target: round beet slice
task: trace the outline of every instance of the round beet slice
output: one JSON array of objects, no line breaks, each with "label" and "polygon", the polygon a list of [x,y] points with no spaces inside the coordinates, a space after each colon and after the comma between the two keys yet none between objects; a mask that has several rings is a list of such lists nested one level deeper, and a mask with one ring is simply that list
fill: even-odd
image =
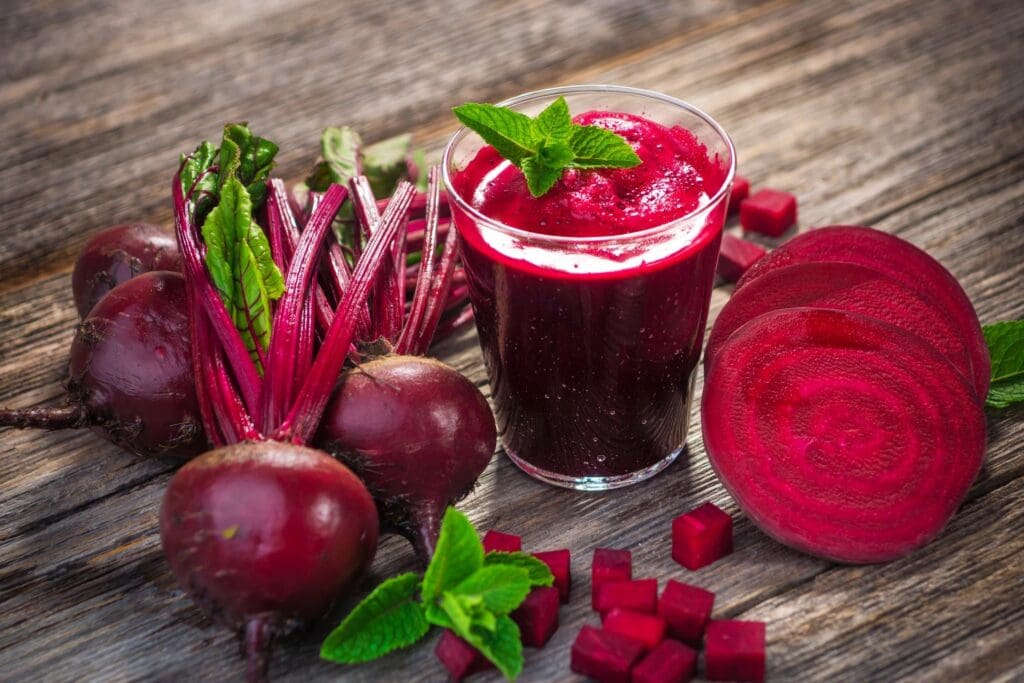
[{"label": "round beet slice", "polygon": [[850,263],[823,262],[819,263],[800,263],[775,269],[764,274],[733,295],[714,323],[705,352],[705,365],[710,366],[721,347],[734,332],[748,321],[768,311],[788,308],[809,307],[848,311],[865,315],[884,321],[918,336],[945,356],[969,382],[978,387],[973,374],[971,356],[964,338],[954,325],[948,313],[937,304],[918,295],[879,271]]},{"label": "round beet slice", "polygon": [[957,509],[982,465],[986,438],[983,408],[970,385],[943,356],[917,337],[884,322],[854,313],[830,310],[801,308],[767,312],[744,325],[722,346],[706,380],[702,404],[702,431],[710,462],[736,502],[758,527],[784,544],[812,554],[849,564],[894,560],[923,545],[938,534]]},{"label": "round beet slice", "polygon": [[773,270],[798,263],[831,261],[851,263],[875,269],[917,293],[937,302],[951,316],[970,353],[976,390],[982,399],[987,395],[991,371],[989,355],[973,305],[955,277],[933,257],[905,240],[873,228],[858,226],[829,226],[815,229],[799,235],[755,263],[739,281],[734,291],[739,291],[763,275]]}]

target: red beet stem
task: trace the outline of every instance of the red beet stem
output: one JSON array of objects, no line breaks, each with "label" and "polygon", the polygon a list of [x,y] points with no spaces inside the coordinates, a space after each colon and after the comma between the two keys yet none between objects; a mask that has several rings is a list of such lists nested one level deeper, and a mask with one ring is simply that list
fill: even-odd
[{"label": "red beet stem", "polygon": [[355,269],[352,280],[337,309],[334,321],[317,355],[315,362],[286,418],[274,434],[274,439],[302,444],[308,441],[314,434],[352,342],[358,318],[356,310],[364,305],[385,259],[390,256],[392,243],[404,221],[414,191],[414,185],[403,181],[396,190],[388,209],[380,221]]},{"label": "red beet stem", "polygon": [[459,250],[457,232],[453,230],[448,233],[443,250],[440,263],[434,275],[425,316],[410,345],[410,354],[417,355],[423,355],[427,351],[445,307],[445,303],[449,292]]},{"label": "red beet stem", "polygon": [[285,278],[285,292],[279,301],[273,320],[269,360],[265,368],[260,428],[263,433],[270,433],[281,423],[305,378],[302,366],[302,357],[308,361],[312,354],[312,299],[309,294],[315,283],[315,274],[321,247],[335,215],[348,194],[347,189],[339,185],[331,185],[311,216],[299,238]]},{"label": "red beet stem", "polygon": [[417,333],[426,314],[430,293],[431,281],[435,273],[437,256],[436,249],[438,234],[438,207],[440,186],[437,166],[428,170],[428,180],[426,214],[426,221],[423,254],[407,320],[394,350],[399,354],[410,354],[412,343],[418,338]]},{"label": "red beet stem", "polygon": [[0,426],[20,428],[34,428],[51,430],[82,427],[89,423],[89,417],[85,408],[81,404],[61,407],[45,407],[25,409],[0,409]]},{"label": "red beet stem", "polygon": [[[399,251],[404,261],[404,244],[397,244],[405,239],[403,229],[400,238],[392,247],[391,258],[385,262],[375,283],[372,299],[373,313],[372,317],[373,325],[371,332],[373,339],[384,338],[393,343],[396,339],[401,328],[404,309],[404,281],[400,278],[401,271],[398,265]],[[356,216],[361,230],[369,239],[377,229],[381,220],[369,182],[364,176],[353,178],[353,200]],[[407,212],[402,219],[407,220]]]},{"label": "red beet stem", "polygon": [[453,318],[441,321],[436,328],[432,341],[444,339],[452,334],[457,330],[473,320],[473,312],[471,308],[467,307],[462,310]]},{"label": "red beet stem", "polygon": [[[224,363],[223,352],[216,346],[209,320],[199,310],[197,315],[191,317],[193,363],[196,375],[196,384],[204,427],[215,446],[246,440],[257,440],[260,436],[236,391]],[[195,310],[194,303],[190,307]]]},{"label": "red beet stem", "polygon": [[247,622],[246,627],[244,644],[247,662],[247,670],[246,677],[247,683],[264,683],[269,680],[268,674],[273,642],[273,630],[268,620],[262,617],[256,617]]},{"label": "red beet stem", "polygon": [[175,218],[175,227],[183,262],[186,281],[191,283],[193,305],[190,314],[194,316],[204,313],[209,317],[212,329],[219,340],[233,372],[243,401],[250,414],[256,414],[261,386],[261,379],[245,345],[211,280],[205,268],[195,230],[190,219],[182,191],[179,172],[172,181],[172,194]]}]

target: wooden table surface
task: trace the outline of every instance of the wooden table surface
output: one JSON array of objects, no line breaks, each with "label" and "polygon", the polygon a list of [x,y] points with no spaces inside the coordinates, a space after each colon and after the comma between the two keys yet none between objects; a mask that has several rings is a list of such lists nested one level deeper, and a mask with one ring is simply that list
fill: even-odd
[{"label": "wooden table surface", "polygon": [[[1024,315],[1024,3],[1009,1],[696,2],[532,0],[364,3],[327,0],[209,1],[94,0],[38,2],[7,0],[0,24],[0,404],[19,407],[60,401],[68,346],[76,324],[69,286],[70,264],[89,234],[109,224],[136,219],[171,224],[169,186],[177,156],[230,120],[244,119],[282,145],[278,174],[298,180],[316,153],[319,130],[328,124],[351,124],[372,140],[409,129],[435,153],[455,126],[448,107],[467,100],[493,101],[531,89],[569,83],[611,82],[655,89],[690,101],[715,116],[734,137],[742,172],[757,185],[788,189],[800,196],[801,228],[831,223],[866,223],[902,236],[937,256],[962,282],[985,323]],[[597,545],[632,548],[636,574],[691,581],[717,592],[716,616],[766,621],[770,678],[801,681],[1024,680],[1024,409],[990,413],[987,463],[957,517],[933,544],[903,560],[880,566],[839,566],[788,550],[764,536],[744,519],[708,467],[698,427],[688,436],[688,456],[648,483],[614,493],[590,494],[556,490],[525,477],[499,451],[464,508],[478,526],[519,532],[530,549],[569,547],[574,551],[574,600],[561,611],[562,627],[543,651],[528,651],[523,681],[574,680],[568,665],[570,643],[582,624],[597,622],[588,607],[590,552]],[[244,669],[232,636],[211,625],[176,587],[160,551],[155,517],[175,463],[137,460],[84,430],[47,433],[3,430],[0,441],[0,681],[240,681]],[[277,681],[433,681],[444,677],[431,652],[437,636],[374,665],[345,669],[317,660],[318,642],[351,601],[307,636],[280,646],[271,671]],[[708,499],[735,515],[735,553],[694,574],[670,561],[669,520]],[[474,332],[470,331],[437,347],[437,353],[488,391]],[[414,568],[406,543],[387,537],[362,591],[390,574]],[[713,313],[729,298],[728,286],[714,290]]]}]

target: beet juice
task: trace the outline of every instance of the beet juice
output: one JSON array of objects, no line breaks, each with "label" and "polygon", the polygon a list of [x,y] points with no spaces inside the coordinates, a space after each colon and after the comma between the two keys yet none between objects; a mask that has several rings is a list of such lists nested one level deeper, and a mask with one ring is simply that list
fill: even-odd
[{"label": "beet juice", "polygon": [[491,384],[499,430],[507,454],[525,471],[547,482],[582,489],[606,489],[640,481],[668,465],[681,452],[686,437],[694,371],[699,360],[734,162],[731,143],[715,122],[680,101],[652,93],[609,86],[581,86],[529,94],[503,104],[532,115],[561,95],[566,97],[577,124],[603,126],[627,139],[643,163],[630,169],[567,170],[555,186],[540,198],[531,197],[521,172],[470,131],[460,131],[451,142],[445,156],[445,179],[461,244],[480,341]]}]

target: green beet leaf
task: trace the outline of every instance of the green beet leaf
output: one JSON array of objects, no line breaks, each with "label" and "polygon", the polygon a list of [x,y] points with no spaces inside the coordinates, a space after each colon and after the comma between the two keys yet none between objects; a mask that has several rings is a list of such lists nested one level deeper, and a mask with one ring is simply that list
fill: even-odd
[{"label": "green beet leaf", "polygon": [[350,180],[362,172],[362,142],[358,132],[348,127],[328,127],[323,130],[321,137],[321,157],[306,182],[310,190],[318,192],[325,192],[331,184],[347,185]]},{"label": "green beet leaf", "polygon": [[242,182],[249,194],[254,209],[258,209],[262,204],[266,193],[266,181],[273,166],[273,161],[278,149],[277,145],[263,138],[253,135],[245,123],[225,124],[220,151],[219,170],[219,181],[222,189],[229,178],[236,177]]},{"label": "green beet leaf", "polygon": [[420,586],[420,579],[416,574],[408,573],[391,578],[382,583],[347,616],[341,624],[328,635],[322,645],[320,654],[323,659],[345,664],[352,664],[371,661],[393,651],[413,644],[422,638],[429,630],[429,625],[417,597]]},{"label": "green beet leaf", "polygon": [[363,151],[363,168],[375,197],[388,197],[392,195],[399,181],[408,178],[409,170],[407,159],[411,142],[411,134],[401,134],[367,146]]},{"label": "green beet leaf", "polygon": [[991,356],[991,383],[986,403],[989,407],[1000,409],[1024,402],[1024,320],[1000,322],[983,327],[983,333]]}]

